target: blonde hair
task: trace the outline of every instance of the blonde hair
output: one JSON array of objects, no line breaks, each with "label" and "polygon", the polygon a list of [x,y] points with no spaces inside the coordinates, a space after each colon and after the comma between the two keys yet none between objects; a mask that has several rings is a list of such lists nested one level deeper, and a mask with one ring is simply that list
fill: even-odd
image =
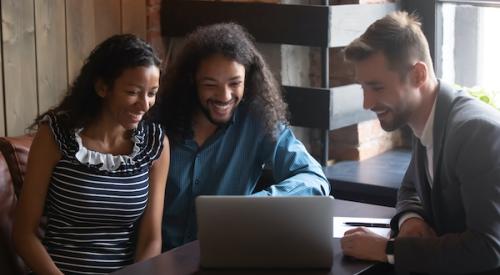
[{"label": "blonde hair", "polygon": [[383,18],[378,20],[368,27],[368,29],[361,36],[350,43],[344,50],[345,60],[355,62],[362,61],[379,52],[383,53],[387,59],[389,65],[389,69],[399,72],[402,77],[405,77],[410,67],[415,60],[424,62],[431,71],[432,69],[432,62],[430,54],[428,42],[422,31],[420,20],[416,15],[401,11],[397,11],[387,15]]}]

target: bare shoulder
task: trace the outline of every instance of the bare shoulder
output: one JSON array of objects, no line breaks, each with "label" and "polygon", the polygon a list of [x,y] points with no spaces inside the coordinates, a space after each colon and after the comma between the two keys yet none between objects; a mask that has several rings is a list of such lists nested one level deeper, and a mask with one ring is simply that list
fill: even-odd
[{"label": "bare shoulder", "polygon": [[61,157],[61,153],[59,149],[58,145],[52,132],[47,123],[41,123],[39,126],[30,149],[30,154],[33,158],[37,159],[42,156],[43,158],[50,163],[54,163],[58,161]]}]

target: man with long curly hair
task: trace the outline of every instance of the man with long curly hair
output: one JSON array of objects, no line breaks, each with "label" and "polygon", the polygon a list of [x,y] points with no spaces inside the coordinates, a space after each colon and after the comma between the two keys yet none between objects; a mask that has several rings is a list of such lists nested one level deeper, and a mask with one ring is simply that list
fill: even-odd
[{"label": "man with long curly hair", "polygon": [[[196,228],[194,208],[194,198],[199,195],[252,195],[256,196],[311,195],[329,195],[330,187],[320,165],[308,153],[302,143],[295,138],[287,123],[287,105],[283,100],[280,88],[263,58],[256,48],[250,35],[239,25],[232,23],[224,23],[199,28],[189,35],[182,50],[172,64],[168,66],[161,84],[158,106],[154,112],[155,119],[163,125],[171,142],[171,165],[168,179],[163,220],[163,249],[167,250],[196,239]],[[271,169],[276,183],[261,191],[254,190],[265,166]]]}]

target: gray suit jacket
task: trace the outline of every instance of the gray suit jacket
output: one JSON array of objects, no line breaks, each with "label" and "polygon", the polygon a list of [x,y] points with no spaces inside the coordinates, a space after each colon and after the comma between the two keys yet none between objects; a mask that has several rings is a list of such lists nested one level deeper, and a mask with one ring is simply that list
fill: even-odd
[{"label": "gray suit jacket", "polygon": [[500,112],[479,101],[466,96],[465,92],[458,92],[441,81],[436,105],[433,131],[434,153],[434,178],[432,191],[429,185],[425,166],[426,158],[425,149],[417,138],[414,142],[412,158],[398,194],[397,215],[391,220],[391,227],[397,234],[399,217],[404,213],[415,212],[421,215],[436,231],[438,238],[397,238],[395,242],[395,266],[397,271],[426,272],[436,274],[458,274],[480,272],[495,269],[500,275]]}]

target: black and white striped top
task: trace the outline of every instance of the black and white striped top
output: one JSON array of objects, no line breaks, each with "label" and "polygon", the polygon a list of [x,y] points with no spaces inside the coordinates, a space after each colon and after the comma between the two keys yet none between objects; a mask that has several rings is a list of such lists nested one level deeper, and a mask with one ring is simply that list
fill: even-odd
[{"label": "black and white striped top", "polygon": [[[78,136],[74,131],[70,132],[62,126],[59,115],[49,115],[44,119],[48,121],[62,155],[61,159],[54,168],[48,190],[46,201],[47,228],[43,242],[49,254],[60,270],[66,274],[98,274],[109,273],[132,263],[134,255],[140,218],[148,202],[149,170],[152,161],[159,157],[162,149],[163,132],[159,125],[141,122],[133,135],[134,149],[131,155],[118,158],[122,163],[111,170],[105,163],[99,163],[91,159],[101,153],[92,152],[90,159],[81,156],[81,152],[87,150],[78,141]],[[79,151],[81,157],[75,157]]]}]

